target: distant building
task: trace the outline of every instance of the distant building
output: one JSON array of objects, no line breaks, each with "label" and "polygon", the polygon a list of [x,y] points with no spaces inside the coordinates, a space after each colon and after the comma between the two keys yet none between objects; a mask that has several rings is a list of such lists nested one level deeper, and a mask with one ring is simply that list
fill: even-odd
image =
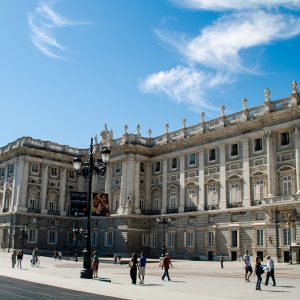
[{"label": "distant building", "polygon": [[[300,262],[300,104],[297,82],[293,82],[291,95],[277,101],[270,101],[270,91],[266,88],[264,105],[252,108],[247,108],[247,99],[243,100],[242,110],[227,116],[222,106],[219,118],[206,121],[203,112],[199,124],[187,127],[184,119],[181,129],[170,133],[168,123],[162,136],[151,137],[151,129],[148,137],[141,137],[139,124],[135,134],[130,134],[126,125],[122,138],[115,139],[106,126],[101,135],[101,142],[95,137],[95,158],[99,156],[99,150],[102,145],[109,146],[112,152],[110,163],[105,176],[94,176],[92,192],[106,192],[109,197],[110,217],[91,217],[92,247],[101,255],[112,255],[119,252],[123,256],[133,252],[145,252],[149,256],[158,257],[162,252],[163,241],[172,257],[198,258],[205,260],[217,260],[221,254],[225,259],[238,260],[248,250],[251,255],[264,257],[269,254],[280,262],[288,262],[290,246],[293,251],[293,261]],[[81,233],[73,234],[73,227],[84,226],[85,218],[72,217],[70,213],[70,191],[87,191],[88,182],[83,178],[77,177],[71,164],[76,155],[88,159],[88,150],[75,148],[29,137],[24,137],[0,148],[0,245],[2,249],[20,248],[23,241],[25,252],[37,247],[44,253],[56,250],[73,253],[75,245],[82,249]],[[20,240],[22,226],[27,227],[27,239]]]}]

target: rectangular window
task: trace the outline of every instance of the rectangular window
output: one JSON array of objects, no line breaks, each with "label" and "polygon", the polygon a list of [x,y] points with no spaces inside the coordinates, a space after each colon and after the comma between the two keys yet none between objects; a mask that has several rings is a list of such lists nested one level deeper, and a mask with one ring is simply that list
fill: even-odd
[{"label": "rectangular window", "polygon": [[170,232],[172,233],[167,233],[167,247],[171,247],[171,248],[175,247],[175,232]]},{"label": "rectangular window", "polygon": [[214,247],[215,245],[215,233],[214,231],[210,231],[209,233],[208,231],[208,247]]},{"label": "rectangular window", "polygon": [[144,173],[145,169],[144,168],[144,162],[140,162],[140,172],[143,173]]},{"label": "rectangular window", "polygon": [[143,211],[144,209],[144,199],[140,199],[139,203],[140,205],[140,210]]},{"label": "rectangular window", "polygon": [[142,246],[149,246],[149,234],[145,233],[142,233]]},{"label": "rectangular window", "polygon": [[33,163],[31,167],[31,172],[33,173],[37,173],[35,174],[39,173],[39,166],[40,165],[36,164]]},{"label": "rectangular window", "polygon": [[116,163],[115,166],[115,173],[117,174],[121,172],[121,164],[120,163]]},{"label": "rectangular window", "polygon": [[194,246],[194,242],[195,232],[186,232],[186,247],[192,247]]},{"label": "rectangular window", "polygon": [[176,169],[177,167],[177,157],[173,158],[171,160],[171,169]]},{"label": "rectangular window", "polygon": [[54,201],[50,201],[49,204],[49,210],[52,211],[56,211],[56,203]]},{"label": "rectangular window", "polygon": [[55,167],[51,167],[51,175],[53,176],[57,176],[57,168]]},{"label": "rectangular window", "polygon": [[31,243],[37,243],[37,237],[38,233],[37,229],[28,229],[28,242]]},{"label": "rectangular window", "polygon": [[230,155],[233,156],[237,156],[238,154],[238,144],[232,144],[231,147],[231,151]]},{"label": "rectangular window", "polygon": [[98,240],[97,242],[98,235],[97,232],[92,232],[91,237],[91,246],[92,246],[96,247],[97,245]]},{"label": "rectangular window", "polygon": [[154,248],[157,247],[157,233],[150,233],[150,247]]},{"label": "rectangular window", "polygon": [[285,246],[289,246],[291,242],[291,233],[289,229],[288,228],[284,228],[283,231],[283,245]]},{"label": "rectangular window", "polygon": [[12,163],[10,166],[9,164],[8,171],[8,175],[10,176],[14,174],[14,166]]},{"label": "rectangular window", "polygon": [[281,146],[289,145],[290,143],[290,139],[289,132],[284,132],[282,133],[281,134]]},{"label": "rectangular window", "polygon": [[160,162],[155,162],[155,170],[156,174],[158,171],[159,173],[161,169],[161,165]]},{"label": "rectangular window", "polygon": [[254,142],[254,151],[261,151],[262,149],[262,138],[257,138],[259,139],[255,139]]},{"label": "rectangular window", "polygon": [[285,196],[292,195],[292,177],[290,176],[282,176],[282,195]]},{"label": "rectangular window", "polygon": [[70,179],[74,179],[75,177],[75,171],[73,170],[69,170],[69,177]]},{"label": "rectangular window", "polygon": [[238,247],[238,234],[237,230],[233,230],[232,232],[231,230],[231,247],[234,248]]},{"label": "rectangular window", "polygon": [[188,160],[188,165],[190,166],[194,166],[196,163],[196,154],[194,153],[190,154],[189,153]]},{"label": "rectangular window", "polygon": [[55,231],[49,231],[48,234],[48,244],[56,244],[57,242],[57,232]]},{"label": "rectangular window", "polygon": [[254,179],[254,200],[260,200],[264,199],[264,181],[260,179],[256,179],[255,181]]},{"label": "rectangular window", "polygon": [[209,161],[213,161],[216,160],[216,149],[214,148],[212,149],[210,149],[209,152]]},{"label": "rectangular window", "polygon": [[113,245],[113,232],[106,232],[105,235],[105,246],[108,247],[112,247]]},{"label": "rectangular window", "polygon": [[262,229],[257,229],[256,232],[256,242],[257,246],[264,246],[264,230]]}]

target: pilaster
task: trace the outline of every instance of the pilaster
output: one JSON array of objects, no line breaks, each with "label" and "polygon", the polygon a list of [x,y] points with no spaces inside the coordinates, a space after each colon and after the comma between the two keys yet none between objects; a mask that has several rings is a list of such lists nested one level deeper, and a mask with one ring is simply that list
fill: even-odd
[{"label": "pilaster", "polygon": [[12,211],[17,211],[19,206],[21,205],[22,189],[22,183],[24,171],[25,161],[24,162],[24,157],[19,157],[17,160],[15,167],[14,178],[13,186],[12,205]]},{"label": "pilaster", "polygon": [[199,187],[198,200],[198,210],[203,211],[205,206],[205,189],[204,170],[204,149],[200,149],[199,152],[199,172],[198,183]]},{"label": "pilaster", "polygon": [[113,201],[112,196],[112,167],[109,163],[107,166],[106,172],[105,185],[105,193],[109,194],[108,195],[109,203],[109,207],[111,210],[113,206],[112,199]]},{"label": "pilaster", "polygon": [[45,164],[43,168],[42,181],[41,201],[41,213],[47,213],[47,202],[48,184],[48,179],[49,165],[47,164]]},{"label": "pilaster", "polygon": [[274,197],[276,194],[276,179],[275,160],[274,139],[271,132],[267,132],[266,134],[267,144],[267,163],[268,183],[268,197]]},{"label": "pilaster", "polygon": [[250,194],[251,190],[250,175],[249,153],[249,142],[248,138],[242,140],[242,144],[243,164],[243,180],[244,184],[243,191],[244,189],[243,198],[243,206],[246,207],[250,207],[251,205],[251,200],[250,202],[251,197]]},{"label": "pilaster", "polygon": [[66,215],[65,204],[66,196],[66,187],[67,171],[66,169],[62,169],[61,174],[60,185],[59,202],[59,207],[60,215],[64,216]]},{"label": "pilaster", "polygon": [[299,194],[300,194],[300,128],[298,127],[296,127],[295,130],[295,156],[296,174],[296,193]]},{"label": "pilaster", "polygon": [[141,213],[140,204],[140,160],[137,159],[135,162],[134,182],[134,212],[135,214],[139,214]]},{"label": "pilaster", "polygon": [[226,180],[226,159],[225,144],[221,144],[220,146],[219,144],[220,162],[220,197],[219,208],[222,209],[226,209],[227,205],[226,198],[227,191]]},{"label": "pilaster", "polygon": [[184,212],[185,202],[185,156],[183,155],[181,156],[180,157],[180,188],[179,205],[178,212]]},{"label": "pilaster", "polygon": [[167,206],[167,159],[164,159],[162,168],[163,166],[162,172],[163,170],[162,183],[162,203],[161,212],[162,214],[166,212]]},{"label": "pilaster", "polygon": [[127,160],[124,159],[122,162],[122,169],[121,182],[120,199],[118,211],[118,214],[124,214],[126,202],[126,194],[127,176]]}]

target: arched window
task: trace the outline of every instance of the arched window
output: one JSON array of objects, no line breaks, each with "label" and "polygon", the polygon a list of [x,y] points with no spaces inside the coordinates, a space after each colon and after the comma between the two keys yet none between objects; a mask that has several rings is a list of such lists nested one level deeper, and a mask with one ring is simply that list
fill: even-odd
[{"label": "arched window", "polygon": [[185,204],[187,208],[193,208],[197,207],[197,186],[195,184],[191,184],[187,186],[186,191],[186,202]]},{"label": "arched window", "polygon": [[177,197],[177,188],[174,187],[169,190],[169,209],[174,209],[178,208]]}]

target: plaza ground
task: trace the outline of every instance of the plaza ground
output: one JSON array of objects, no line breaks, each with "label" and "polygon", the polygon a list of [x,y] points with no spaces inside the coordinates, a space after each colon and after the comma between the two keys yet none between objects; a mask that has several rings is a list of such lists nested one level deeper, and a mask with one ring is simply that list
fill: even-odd
[{"label": "plaza ground", "polygon": [[23,269],[12,269],[11,264],[10,253],[0,251],[0,275],[40,283],[86,292],[116,297],[122,299],[167,299],[209,299],[213,300],[228,299],[251,299],[259,297],[266,299],[298,299],[300,292],[300,265],[276,264],[276,273],[277,286],[262,286],[262,291],[255,291],[255,285],[256,279],[253,275],[249,284],[244,281],[244,268],[242,262],[224,262],[224,269],[220,268],[220,262],[173,260],[174,269],[170,269],[171,281],[161,281],[162,270],[158,266],[158,260],[149,260],[146,270],[145,284],[132,285],[129,274],[129,269],[127,265],[113,265],[112,258],[102,259],[99,268],[99,279],[80,279],[80,272],[83,263],[70,260],[55,261],[52,257],[40,257],[41,264],[39,268],[31,267],[30,262],[31,256],[24,255]]}]

